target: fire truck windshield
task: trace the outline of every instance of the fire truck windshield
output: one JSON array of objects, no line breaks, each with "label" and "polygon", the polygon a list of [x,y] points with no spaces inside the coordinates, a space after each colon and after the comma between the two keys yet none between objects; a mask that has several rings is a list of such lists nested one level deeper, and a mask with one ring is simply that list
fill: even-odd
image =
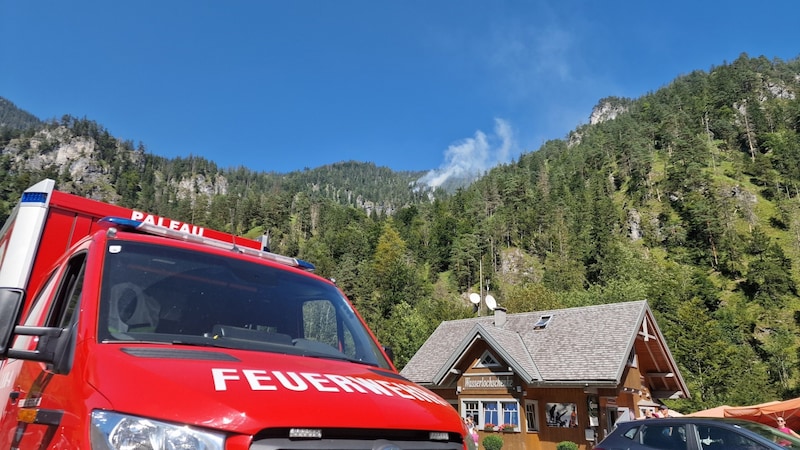
[{"label": "fire truck windshield", "polygon": [[348,360],[388,368],[389,364],[347,301],[336,287],[315,277],[262,263],[246,257],[236,257],[131,241],[111,240],[107,245],[102,281],[98,333],[101,340],[108,343],[137,341],[221,347]]}]

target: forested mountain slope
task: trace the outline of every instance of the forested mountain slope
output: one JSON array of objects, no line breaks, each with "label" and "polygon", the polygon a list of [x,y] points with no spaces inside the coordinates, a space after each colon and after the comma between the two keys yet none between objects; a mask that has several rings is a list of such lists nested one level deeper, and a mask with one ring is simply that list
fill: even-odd
[{"label": "forested mountain slope", "polygon": [[60,188],[216,228],[246,233],[270,233],[274,251],[310,260],[349,295],[382,341],[394,347],[399,367],[404,364],[440,321],[474,314],[465,296],[477,291],[480,275],[500,304],[512,312],[643,299],[648,300],[689,385],[692,399],[676,401],[670,406],[686,411],[725,404],[743,405],[800,395],[800,356],[798,342],[800,260],[800,62],[742,56],[735,61],[680,76],[671,83],[638,99],[607,98],[599,102],[590,124],[574,130],[567,139],[550,141],[511,164],[498,167],[468,187],[451,194],[416,193],[409,184],[421,175],[396,173],[370,164],[351,162],[284,175],[256,173],[245,168],[223,169],[199,157],[168,160],[146,153],[145,148],[116,140],[94,122],[67,117],[36,126],[0,128],[0,215],[6,215],[22,189],[45,175],[56,179]]},{"label": "forested mountain slope", "polygon": [[[183,158],[168,159],[147,153],[142,143],[135,149],[132,141],[119,141],[95,121],[68,116],[43,122],[17,108],[13,103],[0,97],[0,144],[2,148],[2,159],[9,174],[29,175],[33,178],[48,176],[59,179],[59,188],[95,198],[172,214],[190,214],[199,224],[210,225],[217,220],[220,209],[228,209],[226,224],[245,222],[241,227],[264,225],[254,222],[250,209],[263,206],[264,194],[292,195],[302,192],[312,199],[329,199],[338,204],[363,209],[367,214],[390,215],[399,208],[419,201],[432,194],[432,190],[415,183],[425,172],[397,172],[365,162],[343,162],[284,174],[272,173],[258,173],[245,167],[222,168],[204,158],[190,155]],[[206,214],[208,202],[226,203],[215,207],[213,214]],[[0,182],[13,183],[13,177]],[[8,211],[0,209],[0,217]]]}]

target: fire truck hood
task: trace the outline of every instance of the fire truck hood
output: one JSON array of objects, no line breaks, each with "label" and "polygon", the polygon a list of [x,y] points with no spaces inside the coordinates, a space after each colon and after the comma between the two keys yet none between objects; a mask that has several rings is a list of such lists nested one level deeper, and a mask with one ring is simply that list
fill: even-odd
[{"label": "fire truck hood", "polygon": [[108,400],[115,411],[169,421],[253,435],[266,428],[297,427],[338,427],[380,429],[390,428],[441,431],[461,431],[461,421],[451,405],[426,389],[414,384],[392,371],[350,362],[282,354],[234,350],[140,345],[101,344],[93,353],[87,369],[88,381]]}]

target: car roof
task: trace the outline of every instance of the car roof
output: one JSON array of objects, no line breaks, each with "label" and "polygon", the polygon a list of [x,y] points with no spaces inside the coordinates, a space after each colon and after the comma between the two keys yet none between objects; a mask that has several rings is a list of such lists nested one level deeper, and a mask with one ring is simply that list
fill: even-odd
[{"label": "car roof", "polygon": [[650,424],[660,424],[662,425],[671,423],[676,424],[681,423],[704,424],[712,425],[713,424],[743,425],[753,425],[751,424],[765,425],[760,423],[743,419],[727,418],[693,417],[691,416],[684,416],[680,417],[656,418],[641,419],[617,423],[618,426],[628,425],[635,426],[643,423]]}]

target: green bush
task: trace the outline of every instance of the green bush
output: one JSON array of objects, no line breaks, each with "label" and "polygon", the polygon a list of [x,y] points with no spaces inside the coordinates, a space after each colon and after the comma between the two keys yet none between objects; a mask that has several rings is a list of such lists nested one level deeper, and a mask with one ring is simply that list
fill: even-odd
[{"label": "green bush", "polygon": [[563,441],[559,443],[558,443],[556,447],[556,450],[578,450],[579,446],[575,443],[570,441]]},{"label": "green bush", "polygon": [[497,435],[493,434],[485,437],[482,442],[483,445],[486,450],[499,450],[503,447],[503,442],[502,438]]}]

